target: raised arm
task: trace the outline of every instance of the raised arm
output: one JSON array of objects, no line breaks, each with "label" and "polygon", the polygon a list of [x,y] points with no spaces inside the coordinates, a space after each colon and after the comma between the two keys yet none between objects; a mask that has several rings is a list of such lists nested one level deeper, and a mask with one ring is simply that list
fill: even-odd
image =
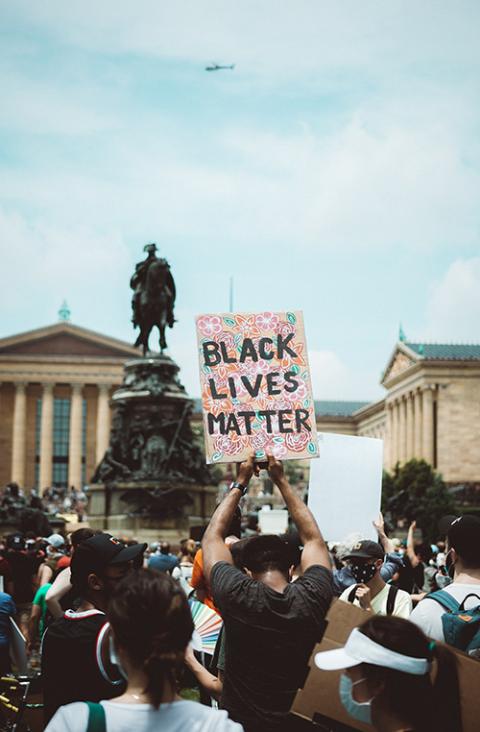
[{"label": "raised arm", "polygon": [[[233,564],[231,554],[224,542],[228,530],[243,493],[242,488],[232,488],[227,494],[215,511],[204,534],[202,541],[203,563],[204,575],[209,583],[212,566],[221,560]],[[254,455],[251,455],[245,463],[241,463],[236,482],[242,486],[247,486],[254,472]]]},{"label": "raised arm", "polygon": [[413,568],[417,567],[420,563],[420,559],[416,554],[414,550],[414,532],[416,528],[416,521],[412,521],[409,527],[407,538],[407,542],[406,553],[411,564]]},{"label": "raised arm", "polygon": [[372,521],[373,525],[377,532],[379,540],[386,555],[395,551],[395,547],[391,539],[386,535],[383,515],[380,511],[377,521]]},{"label": "raised arm", "polygon": [[331,566],[330,556],[325,542],[315,519],[309,508],[293,490],[285,476],[282,464],[273,457],[268,456],[268,471],[272,480],[278,487],[285,501],[288,511],[298,530],[303,548],[301,564],[302,573],[311,565],[320,565],[330,570]]}]

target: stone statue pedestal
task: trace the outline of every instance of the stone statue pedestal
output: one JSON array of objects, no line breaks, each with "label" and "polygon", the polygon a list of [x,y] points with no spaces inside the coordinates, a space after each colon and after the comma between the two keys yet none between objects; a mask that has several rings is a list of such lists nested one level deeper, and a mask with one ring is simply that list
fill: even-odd
[{"label": "stone statue pedestal", "polygon": [[123,383],[113,396],[111,402],[113,410],[109,448],[94,475],[90,491],[89,521],[92,526],[145,538],[152,531],[156,537],[172,531],[182,537],[188,536],[190,526],[206,525],[214,509],[217,490],[214,486],[202,451],[191,429],[190,418],[193,403],[178,378],[179,366],[167,355],[153,355],[128,361],[125,365]]}]

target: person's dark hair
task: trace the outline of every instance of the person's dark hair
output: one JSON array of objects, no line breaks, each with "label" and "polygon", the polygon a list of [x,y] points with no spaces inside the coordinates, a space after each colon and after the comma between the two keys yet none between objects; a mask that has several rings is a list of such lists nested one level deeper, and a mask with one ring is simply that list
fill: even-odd
[{"label": "person's dark hair", "polygon": [[160,553],[161,553],[166,555],[170,553],[170,545],[168,542],[164,541],[162,541],[160,545]]},{"label": "person's dark hair", "polygon": [[382,706],[396,717],[419,730],[435,730],[435,732],[461,732],[462,728],[456,657],[454,653],[444,646],[430,642],[421,629],[409,621],[398,617],[376,615],[364,623],[360,628],[361,632],[375,642],[395,652],[416,658],[426,658],[437,663],[432,672],[421,676],[369,664],[363,664],[362,668],[368,681],[383,688],[381,694]]},{"label": "person's dark hair", "polygon": [[229,549],[231,553],[234,566],[238,569],[242,570],[244,566],[243,555],[243,551],[247,543],[251,540],[249,536],[238,541],[237,541],[230,545]]},{"label": "person's dark hair", "polygon": [[168,573],[161,573],[147,569],[141,569],[120,582],[116,588],[109,603],[109,618],[113,631],[116,644],[125,651],[133,665],[144,670],[148,679],[145,691],[153,707],[158,708],[161,702],[166,681],[175,686],[178,673],[183,665],[185,650],[192,636],[194,627],[191,612],[186,597],[179,585]]},{"label": "person's dark hair", "polygon": [[433,552],[430,545],[423,543],[415,545],[414,550],[415,554],[424,562],[427,563],[431,560],[433,556]]},{"label": "person's dark hair", "polygon": [[100,533],[88,528],[80,528],[73,532],[70,538],[71,544],[73,549],[77,549],[78,545],[92,537],[98,533]]},{"label": "person's dark hair", "polygon": [[242,549],[242,561],[244,566],[252,572],[257,574],[261,574],[271,570],[278,570],[288,577],[288,572],[291,565],[290,558],[290,553],[287,545],[277,535],[261,535],[259,536],[251,537]]}]

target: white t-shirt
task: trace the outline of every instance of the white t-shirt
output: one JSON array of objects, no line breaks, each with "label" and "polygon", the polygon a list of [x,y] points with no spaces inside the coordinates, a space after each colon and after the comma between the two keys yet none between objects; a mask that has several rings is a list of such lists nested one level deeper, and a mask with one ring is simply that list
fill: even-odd
[{"label": "white t-shirt", "polygon": [[[226,711],[216,710],[196,702],[184,700],[163,704],[156,710],[149,704],[137,704],[117,703],[113,700],[101,701],[105,711],[107,732],[160,732],[184,732],[188,730],[192,732],[243,732],[242,726],[228,719]],[[86,732],[88,724],[88,705],[82,702],[75,702],[59,708],[46,727],[45,732]]]},{"label": "white t-shirt", "polygon": [[[398,589],[395,600],[393,615],[398,617],[409,618],[412,608],[412,603],[410,595],[405,591]],[[374,614],[387,615],[387,602],[390,589],[390,585],[386,584],[376,596],[371,599],[371,605]],[[339,599],[348,603],[350,594],[353,591],[354,584],[344,590]],[[360,608],[360,602],[355,598],[353,604]]]},{"label": "white t-shirt", "polygon": [[[444,637],[442,623],[442,617],[446,610],[437,601],[426,598],[420,601],[410,616],[410,620],[420,627],[427,636],[435,640],[444,641]],[[480,583],[474,583],[464,584],[454,582],[444,588],[444,591],[450,593],[460,604],[468,594],[473,593],[480,597]],[[480,599],[473,597],[467,600],[465,609],[469,609],[480,604]]]}]

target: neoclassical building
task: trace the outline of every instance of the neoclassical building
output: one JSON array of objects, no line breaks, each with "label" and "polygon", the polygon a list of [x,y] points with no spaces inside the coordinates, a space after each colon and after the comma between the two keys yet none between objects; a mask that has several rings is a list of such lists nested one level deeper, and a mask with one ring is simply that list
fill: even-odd
[{"label": "neoclassical building", "polygon": [[44,488],[53,485],[73,485],[78,487],[88,482],[108,444],[110,425],[109,397],[122,380],[124,362],[139,355],[138,351],[125,342],[79,327],[65,321],[0,340],[0,486],[14,480],[21,486]]},{"label": "neoclassical building", "polygon": [[[110,425],[110,396],[122,380],[124,362],[140,354],[130,344],[83,328],[65,320],[50,326],[0,339],[0,486],[14,480],[23,487],[78,486],[88,483],[108,444]],[[317,426],[319,430],[384,439],[384,465],[388,469],[413,457],[424,458],[443,474],[449,484],[480,484],[480,345],[449,345],[412,343],[400,338],[388,362],[381,382],[385,390],[385,398],[376,402],[316,401]],[[196,400],[196,428],[201,431],[200,403]]]}]

